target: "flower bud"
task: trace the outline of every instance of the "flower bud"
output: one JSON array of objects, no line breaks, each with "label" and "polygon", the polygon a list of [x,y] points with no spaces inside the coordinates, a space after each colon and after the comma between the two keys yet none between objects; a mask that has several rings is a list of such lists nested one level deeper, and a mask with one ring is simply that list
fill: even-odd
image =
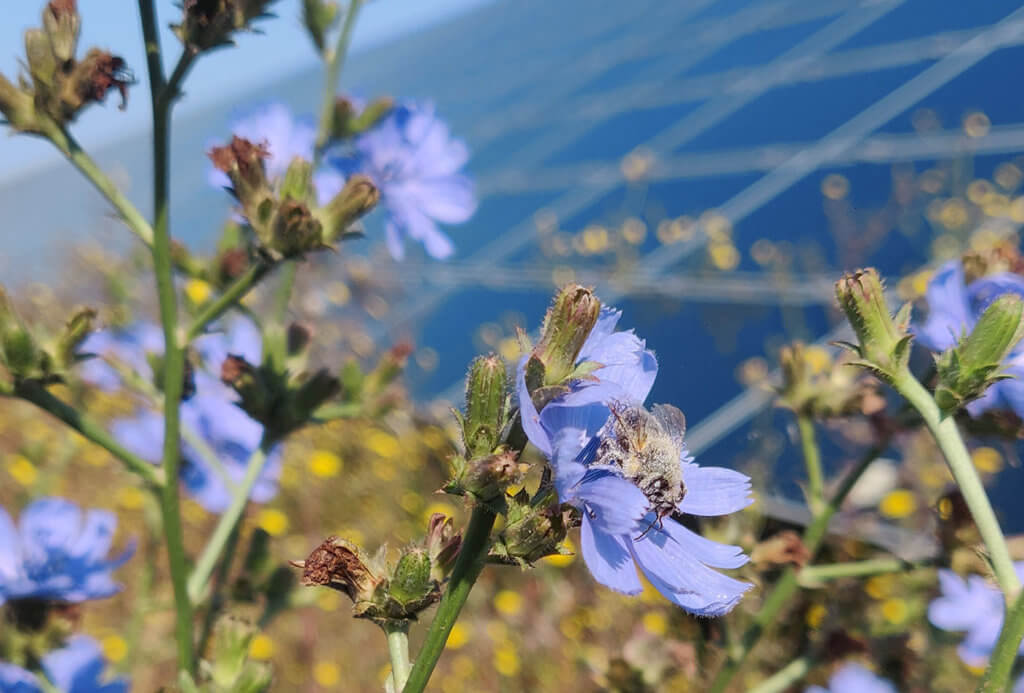
[{"label": "flower bud", "polygon": [[390,97],[377,97],[364,107],[357,114],[357,105],[350,99],[343,96],[336,100],[332,119],[331,136],[335,139],[347,139],[364,133],[372,129],[394,109],[394,100]]},{"label": "flower bud", "polygon": [[953,413],[967,402],[979,398],[992,383],[1010,376],[998,373],[1002,363],[1024,336],[1024,302],[1018,295],[1008,294],[999,297],[986,309],[971,332],[961,339],[959,343],[942,354],[937,358],[938,382],[935,393],[936,400],[945,415]]},{"label": "flower bud", "polygon": [[279,205],[274,219],[272,240],[269,248],[285,257],[297,257],[307,252],[323,248],[323,235],[321,223],[314,217],[305,203],[292,199],[284,199]]},{"label": "flower bud", "polygon": [[18,88],[0,73],[0,112],[6,120],[8,125],[18,132],[39,132],[40,125],[38,121],[32,96]]},{"label": "flower bud", "polygon": [[543,368],[543,385],[559,385],[573,373],[578,355],[599,317],[601,303],[592,290],[572,283],[560,290],[545,317],[540,338],[533,351],[532,355]]},{"label": "flower bud", "polygon": [[274,212],[275,202],[266,176],[264,160],[270,155],[266,148],[234,135],[229,145],[211,148],[208,155],[215,167],[227,175],[232,184],[231,192],[238,199],[247,218],[263,245],[269,245],[271,240],[269,227]]},{"label": "flower bud", "polygon": [[275,0],[184,0],[182,23],[172,26],[172,30],[184,44],[192,50],[201,51],[232,43],[231,34],[236,31],[246,29],[253,20],[269,16],[265,9]]},{"label": "flower bud", "polygon": [[0,361],[12,375],[19,379],[35,378],[44,375],[47,370],[47,358],[21,320],[4,290],[0,287]]},{"label": "flower bud", "polygon": [[899,371],[905,369],[909,358],[911,336],[908,330],[910,304],[905,305],[894,318],[888,308],[882,284],[876,270],[870,268],[845,275],[835,285],[837,300],[848,319],[858,339],[859,345],[845,344],[862,359],[854,364],[870,369],[884,379],[890,379]]},{"label": "flower bud", "polygon": [[799,341],[781,348],[779,357],[782,374],[782,385],[778,390],[777,404],[796,413],[822,419],[834,418],[858,413],[869,414],[877,411],[879,404],[875,382],[862,377],[852,369],[846,367],[847,361],[834,359],[823,347],[805,345]]},{"label": "flower bud", "polygon": [[521,483],[526,466],[518,463],[518,452],[511,450],[468,460],[458,458],[454,459],[455,477],[443,488],[446,492],[458,495],[470,494],[479,500],[485,502],[500,497],[510,485]]},{"label": "flower bud", "polygon": [[70,368],[77,360],[76,353],[79,346],[93,329],[93,324],[97,315],[96,311],[90,308],[80,308],[73,314],[56,340],[53,351],[57,367],[63,369]]},{"label": "flower bud", "polygon": [[506,522],[490,551],[489,558],[494,561],[526,567],[547,556],[566,553],[562,546],[571,520],[571,509],[559,503],[553,490],[531,501],[526,490],[521,490],[507,501]]},{"label": "flower bud", "polygon": [[330,244],[343,237],[349,226],[370,211],[379,202],[380,192],[368,176],[357,174],[348,178],[343,188],[319,213],[324,226],[324,242]]},{"label": "flower bud", "polygon": [[75,55],[80,26],[80,17],[77,10],[75,0],[51,0],[43,11],[43,27],[49,38],[55,57],[62,62],[70,61]]},{"label": "flower bud", "polygon": [[268,663],[249,660],[250,644],[257,631],[253,626],[239,618],[224,616],[219,619],[214,628],[211,650],[208,658],[204,659],[201,674],[201,680],[208,681],[212,690],[233,691],[248,693],[256,693],[266,690],[272,680],[272,672]]},{"label": "flower bud", "polygon": [[456,532],[453,527],[452,519],[440,513],[433,513],[429,519],[426,540],[426,547],[430,560],[432,577],[439,582],[445,580],[449,575],[454,565],[461,547],[462,538],[460,533]]},{"label": "flower bud", "polygon": [[426,598],[437,589],[437,583],[431,578],[431,564],[429,555],[427,551],[418,547],[411,547],[402,554],[392,574],[389,584],[389,590],[390,596],[403,606],[415,604]]},{"label": "flower bud", "polygon": [[312,173],[313,169],[312,164],[301,157],[295,157],[290,163],[279,188],[279,195],[281,199],[291,198],[300,201],[309,201],[313,195]]},{"label": "flower bud", "polygon": [[57,89],[57,75],[58,65],[49,39],[44,31],[38,28],[31,28],[26,31],[24,36],[27,67],[37,93],[46,102]]},{"label": "flower bud", "polygon": [[494,354],[475,358],[471,366],[466,383],[466,415],[462,423],[464,444],[467,456],[473,458],[487,455],[493,452],[501,442],[501,435],[506,423],[506,408],[508,399],[506,370],[503,360]]},{"label": "flower bud", "polygon": [[324,0],[303,0],[303,21],[318,52],[325,53],[325,36],[337,19],[338,15],[338,4],[334,2],[328,2]]}]

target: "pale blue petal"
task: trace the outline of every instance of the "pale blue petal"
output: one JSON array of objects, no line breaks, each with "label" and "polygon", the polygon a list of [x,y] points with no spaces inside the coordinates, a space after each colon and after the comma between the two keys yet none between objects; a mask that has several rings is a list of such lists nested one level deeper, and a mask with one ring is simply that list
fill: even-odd
[{"label": "pale blue petal", "polygon": [[516,393],[518,398],[521,423],[529,441],[549,458],[552,453],[551,442],[547,433],[541,425],[538,412],[529,394],[525,381],[525,369],[529,353],[520,359],[516,373]]},{"label": "pale blue petal", "polygon": [[951,261],[940,267],[935,273],[929,282],[926,292],[928,307],[928,315],[924,323],[914,326],[914,332],[918,341],[933,351],[942,351],[956,343],[963,330],[970,330],[975,322],[971,316],[962,267],[960,261]]},{"label": "pale blue petal", "polygon": [[705,467],[682,461],[683,480],[686,488],[686,494],[678,506],[681,512],[694,515],[709,516],[717,516],[732,513],[745,508],[753,502],[750,480],[746,475],[731,469],[716,467]]},{"label": "pale blue petal", "polygon": [[[694,532],[672,519],[663,518],[663,531],[671,537],[675,542],[701,562],[712,567],[726,569],[734,569],[745,565],[749,560],[741,547],[712,541]],[[648,516],[647,520],[654,521],[654,516]]]},{"label": "pale blue petal", "polygon": [[594,528],[588,516],[584,515],[582,522],[580,538],[583,558],[592,575],[600,584],[622,593],[630,595],[639,594],[643,588],[638,576],[634,562],[628,550],[624,547],[624,542],[629,540],[619,536],[612,536]]},{"label": "pale blue petal", "polygon": [[575,497],[584,503],[583,512],[589,516],[597,531],[613,534],[628,534],[636,531],[640,521],[647,513],[649,505],[647,498],[636,485],[610,472],[599,470],[589,470],[575,489]]}]

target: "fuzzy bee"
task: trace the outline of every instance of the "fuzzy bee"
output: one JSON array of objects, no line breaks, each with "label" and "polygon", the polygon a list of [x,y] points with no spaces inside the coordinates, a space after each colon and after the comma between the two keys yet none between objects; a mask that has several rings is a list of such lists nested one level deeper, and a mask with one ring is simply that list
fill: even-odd
[{"label": "fuzzy bee", "polygon": [[686,493],[680,462],[683,451],[683,440],[686,427],[684,414],[674,406],[664,404],[654,405],[650,412],[641,406],[613,403],[609,406],[612,414],[607,425],[608,429],[598,446],[592,466],[617,470],[645,494],[657,518],[654,524],[660,525],[662,518],[673,514]]}]

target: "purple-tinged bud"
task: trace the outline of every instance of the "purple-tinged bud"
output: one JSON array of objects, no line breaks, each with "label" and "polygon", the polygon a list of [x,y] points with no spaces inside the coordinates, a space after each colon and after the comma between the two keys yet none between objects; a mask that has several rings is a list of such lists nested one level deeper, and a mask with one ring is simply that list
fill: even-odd
[{"label": "purple-tinged bud", "polygon": [[431,563],[431,574],[434,579],[441,582],[449,576],[457,558],[461,545],[462,535],[454,530],[452,519],[440,513],[433,513],[429,519],[426,540],[426,547]]},{"label": "purple-tinged bud", "polygon": [[303,0],[303,21],[318,52],[322,54],[326,51],[325,37],[339,16],[339,8],[337,3],[323,0]]},{"label": "purple-tinged bud", "polygon": [[74,58],[81,23],[75,0],[51,0],[44,9],[42,20],[44,29],[50,40],[55,57],[61,62],[65,63]]},{"label": "purple-tinged bud", "polygon": [[246,217],[264,247],[270,247],[273,240],[273,232],[271,227],[276,207],[276,202],[267,179],[264,161],[269,155],[265,146],[234,135],[229,144],[211,149],[208,154],[215,168],[225,173],[233,185],[231,191],[239,202]]},{"label": "purple-tinged bud", "polygon": [[869,369],[884,379],[890,380],[907,367],[912,337],[908,329],[911,304],[906,304],[895,317],[890,313],[881,280],[876,270],[869,268],[845,275],[835,285],[838,302],[848,319],[857,337],[859,345],[845,344],[861,358],[853,364]]},{"label": "purple-tinged bud", "polygon": [[333,243],[344,236],[353,223],[373,209],[379,201],[380,191],[368,176],[357,174],[349,178],[340,192],[319,212],[325,228],[324,241],[329,244]]},{"label": "purple-tinged bud", "polygon": [[534,348],[532,356],[543,368],[543,386],[561,385],[574,371],[577,358],[587,338],[598,320],[601,304],[592,290],[575,284],[570,284],[559,291],[545,317],[540,339]]},{"label": "purple-tinged bud", "polygon": [[945,415],[953,413],[966,403],[980,397],[991,384],[1011,376],[1001,373],[1002,363],[1024,336],[1024,302],[1018,295],[1008,294],[999,297],[986,309],[971,332],[960,340],[958,344],[944,352],[937,358],[938,383],[935,393],[936,402]]},{"label": "purple-tinged bud", "polygon": [[506,410],[509,398],[506,369],[504,361],[494,353],[476,358],[471,365],[466,383],[466,411],[462,426],[462,435],[467,457],[474,458],[488,455],[495,451],[501,442],[501,436],[507,422],[507,414]]}]

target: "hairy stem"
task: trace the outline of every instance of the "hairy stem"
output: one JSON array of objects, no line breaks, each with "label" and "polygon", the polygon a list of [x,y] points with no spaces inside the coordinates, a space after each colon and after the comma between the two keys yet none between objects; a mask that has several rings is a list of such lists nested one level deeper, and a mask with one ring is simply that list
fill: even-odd
[{"label": "hairy stem", "polygon": [[[783,607],[791,601],[799,586],[796,569],[791,567],[786,569],[764,601],[759,611],[743,634],[736,656],[729,659],[718,672],[709,689],[712,693],[722,693],[736,673],[740,670],[753,648],[767,629],[774,623]],[[867,468],[889,446],[886,439],[869,450],[847,474],[831,498],[804,531],[802,539],[812,559],[818,550],[826,534],[829,523],[848,494]]]},{"label": "hairy stem", "polygon": [[402,691],[408,678],[410,670],[408,635],[408,622],[400,622],[399,624],[384,626],[384,630],[386,634],[389,654],[392,670],[392,676],[395,692]]},{"label": "hairy stem", "polygon": [[447,589],[439,604],[433,621],[430,626],[404,689],[404,693],[420,693],[424,690],[443,651],[449,635],[468,596],[485,563],[490,544],[489,538],[496,519],[495,513],[485,505],[479,504],[474,507]]},{"label": "hairy stem", "polygon": [[919,413],[934,437],[948,464],[953,476],[968,507],[987,549],[994,573],[1007,602],[1014,599],[1021,586],[1015,570],[1005,538],[983,485],[953,417],[943,417],[932,396],[908,370],[904,370],[893,381],[893,386]]},{"label": "hairy stem", "polygon": [[165,397],[162,465],[167,483],[162,487],[161,506],[165,544],[167,549],[176,611],[176,633],[179,672],[192,672],[195,666],[192,604],[186,589],[187,566],[180,511],[178,476],[180,460],[179,410],[184,378],[184,352],[177,340],[177,300],[173,276],[174,267],[169,226],[169,155],[170,137],[169,102],[160,97],[166,86],[164,78],[155,9],[152,0],[138,0],[146,49],[150,84],[153,127],[153,193],[154,211],[152,252],[165,350],[163,389]]}]

